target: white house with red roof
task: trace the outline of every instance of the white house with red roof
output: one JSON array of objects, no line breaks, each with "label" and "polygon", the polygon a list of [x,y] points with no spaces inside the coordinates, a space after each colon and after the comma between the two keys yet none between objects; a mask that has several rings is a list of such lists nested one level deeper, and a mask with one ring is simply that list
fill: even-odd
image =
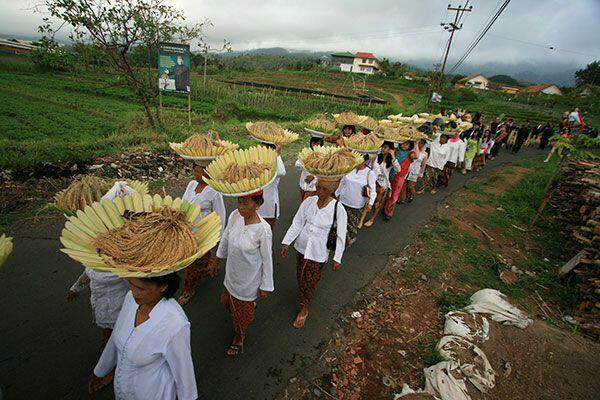
[{"label": "white house with red roof", "polygon": [[353,64],[352,72],[368,74],[373,74],[379,71],[381,67],[379,61],[372,53],[366,52],[357,52],[354,57]]}]

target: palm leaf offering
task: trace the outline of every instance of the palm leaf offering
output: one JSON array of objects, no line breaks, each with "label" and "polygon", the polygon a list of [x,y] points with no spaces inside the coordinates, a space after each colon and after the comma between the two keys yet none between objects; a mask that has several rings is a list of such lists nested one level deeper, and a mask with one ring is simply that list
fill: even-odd
[{"label": "palm leaf offering", "polygon": [[231,142],[213,138],[211,133],[207,134],[194,134],[187,138],[184,142],[178,143],[170,143],[169,145],[171,149],[184,158],[193,159],[201,159],[216,158],[216,157],[237,149],[238,145]]},{"label": "palm leaf offering", "polygon": [[334,133],[337,129],[336,122],[328,118],[324,114],[320,114],[306,121],[306,126],[305,130],[309,133],[314,133],[321,134],[325,136],[328,136]]},{"label": "palm leaf offering", "polygon": [[256,146],[243,150],[236,150],[218,158],[209,164],[206,170],[210,178],[204,178],[207,184],[217,191],[227,196],[241,196],[255,192],[266,186],[274,180],[276,174],[277,164],[277,152],[273,149],[262,146]]},{"label": "palm leaf offering", "polygon": [[2,266],[8,257],[11,253],[13,249],[12,237],[8,237],[4,234],[3,234],[1,235],[0,236],[0,267],[3,267]]},{"label": "palm leaf offering", "polygon": [[358,125],[365,117],[366,116],[361,116],[353,112],[342,112],[344,113],[337,114],[333,114],[333,116],[336,122],[343,125]]},{"label": "palm leaf offering", "polygon": [[274,144],[288,144],[293,142],[299,138],[299,134],[283,128],[274,122],[268,121],[258,121],[256,122],[247,122],[245,126],[250,136],[262,142]]},{"label": "palm leaf offering", "polygon": [[403,143],[412,139],[409,136],[413,131],[404,126],[383,126],[379,125],[374,131],[375,135],[379,137],[385,141],[396,143]]},{"label": "palm leaf offering", "polygon": [[110,272],[122,277],[147,277],[165,275],[187,267],[196,259],[204,255],[217,244],[220,239],[221,222],[219,216],[214,212],[196,222],[201,211],[199,206],[187,203],[178,198],[145,195],[135,193],[123,198],[118,198],[114,201],[106,200],[88,205],[82,210],[78,210],[76,216],[69,217],[61,234],[60,240],[64,247],[61,251],[88,268],[103,272]]},{"label": "palm leaf offering", "polygon": [[371,117],[367,116],[362,116],[361,120],[358,125],[370,130],[374,130],[378,125],[377,121]]},{"label": "palm leaf offering", "polygon": [[[113,186],[114,181],[91,175],[77,177],[67,188],[60,191],[54,196],[54,201],[53,206],[67,214],[74,214],[77,210],[81,210],[86,206],[100,200],[105,193]],[[148,194],[148,184],[135,180],[127,180],[127,184],[139,193],[144,194]]]},{"label": "palm leaf offering", "polygon": [[348,137],[344,137],[343,139],[346,146],[351,149],[360,152],[377,152],[383,143],[383,140],[372,132],[368,133],[370,134],[365,135],[361,133],[355,134]]},{"label": "palm leaf offering", "polygon": [[329,146],[325,147],[318,146],[313,149],[305,148],[299,153],[298,158],[301,164],[305,170],[321,179],[326,178],[339,178],[349,173],[364,161],[362,155],[348,148],[341,148]]}]

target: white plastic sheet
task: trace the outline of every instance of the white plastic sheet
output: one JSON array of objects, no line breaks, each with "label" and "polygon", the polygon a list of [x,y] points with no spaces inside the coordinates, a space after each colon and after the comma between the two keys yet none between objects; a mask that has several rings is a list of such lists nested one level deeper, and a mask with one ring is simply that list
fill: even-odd
[{"label": "white plastic sheet", "polygon": [[462,377],[459,364],[454,361],[444,361],[423,370],[426,379],[425,388],[425,392],[444,400],[470,400],[467,390],[465,381]]},{"label": "white plastic sheet", "polygon": [[449,335],[443,337],[437,345],[437,349],[442,356],[447,359],[457,363],[461,372],[478,390],[484,393],[495,386],[495,373],[486,356],[480,348],[466,339],[459,336]]},{"label": "white plastic sheet", "polygon": [[512,325],[523,329],[530,325],[533,321],[526,316],[523,312],[509,303],[501,292],[493,289],[483,289],[470,296],[471,304],[464,309],[466,312],[489,314],[494,321],[507,325]]},{"label": "white plastic sheet", "polygon": [[451,311],[445,315],[444,335],[453,335],[460,336],[469,340],[479,342],[483,342],[489,339],[489,323],[487,319],[480,315],[467,313],[460,311]]},{"label": "white plastic sheet", "polygon": [[113,186],[102,198],[102,200],[114,200],[118,197],[124,197],[132,194],[136,192],[133,188],[128,185],[126,181],[116,181]]}]

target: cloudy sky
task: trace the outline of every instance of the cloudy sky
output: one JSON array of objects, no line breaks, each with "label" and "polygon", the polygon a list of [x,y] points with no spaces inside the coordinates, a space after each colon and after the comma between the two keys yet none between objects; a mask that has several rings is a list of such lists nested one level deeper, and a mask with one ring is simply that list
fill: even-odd
[{"label": "cloudy sky", "polygon": [[[225,38],[231,41],[235,51],[262,47],[279,47],[325,51],[371,51],[378,56],[401,60],[439,60],[448,35],[440,26],[440,22],[453,20],[453,15],[445,9],[450,0],[243,0],[172,0],[173,4],[185,11],[189,22],[198,22],[207,17],[215,25],[205,32],[212,41],[218,42]],[[600,0],[513,0],[467,61],[473,63],[516,63],[526,61],[537,63],[564,63],[582,66],[600,57]],[[34,13],[29,8],[42,0],[0,0],[0,30],[1,34],[34,35],[42,16]],[[470,0],[474,10],[463,17],[464,28],[456,34],[450,56],[449,67],[461,57],[475,36],[502,1],[498,0]],[[452,5],[464,4],[466,0],[462,0]]]}]

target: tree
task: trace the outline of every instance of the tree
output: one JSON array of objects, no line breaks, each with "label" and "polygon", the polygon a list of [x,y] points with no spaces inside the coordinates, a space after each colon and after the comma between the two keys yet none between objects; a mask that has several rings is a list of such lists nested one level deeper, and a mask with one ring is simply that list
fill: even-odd
[{"label": "tree", "polygon": [[506,84],[511,85],[518,85],[519,83],[517,80],[508,75],[495,75],[491,77],[489,77],[489,80],[493,82]]},{"label": "tree", "polygon": [[600,86],[600,61],[597,60],[587,65],[586,68],[579,70],[575,72],[575,76],[577,85],[581,85],[588,84]]},{"label": "tree", "polygon": [[[45,17],[39,31],[44,34],[45,40],[53,41],[54,36],[63,26],[71,27],[70,39],[77,43],[87,43],[95,45],[124,77],[127,84],[143,105],[149,125],[154,126],[161,120],[156,98],[158,92],[156,71],[152,68],[157,57],[155,50],[160,41],[177,41],[187,42],[201,36],[202,28],[208,21],[190,26],[184,26],[185,17],[183,12],[167,4],[162,0],[46,0],[43,7],[48,14],[62,23],[57,28],[52,25],[49,17]],[[146,55],[145,60],[137,55],[134,63],[131,52],[138,47],[145,50]],[[156,108],[153,114],[152,105]]]},{"label": "tree", "polygon": [[457,74],[452,76],[451,83],[454,85],[460,81],[462,79],[466,77],[465,75]]}]

